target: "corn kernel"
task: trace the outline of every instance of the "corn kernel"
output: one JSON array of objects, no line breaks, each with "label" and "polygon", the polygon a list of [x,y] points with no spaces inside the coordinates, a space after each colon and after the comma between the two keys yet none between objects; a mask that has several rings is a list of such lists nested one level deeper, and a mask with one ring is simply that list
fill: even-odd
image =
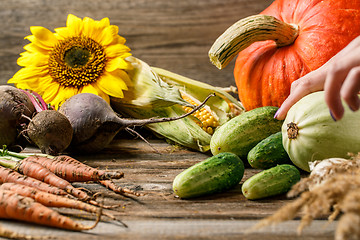
[{"label": "corn kernel", "polygon": [[[212,114],[213,113],[209,112],[206,108],[201,108],[200,110],[192,114],[193,116],[199,120],[199,121],[196,122],[200,127],[209,134],[211,135],[214,133],[214,129],[219,126],[219,122],[217,120]],[[193,105],[197,106],[198,104],[189,97],[183,94],[182,97],[183,99]],[[183,109],[187,112],[189,112],[193,109],[189,107],[183,107]]]}]

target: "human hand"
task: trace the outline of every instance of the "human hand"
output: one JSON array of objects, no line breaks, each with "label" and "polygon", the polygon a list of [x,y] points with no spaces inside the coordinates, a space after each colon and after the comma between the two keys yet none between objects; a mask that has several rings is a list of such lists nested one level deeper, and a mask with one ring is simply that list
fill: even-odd
[{"label": "human hand", "polygon": [[311,93],[318,91],[323,90],[327,69],[324,64],[322,67],[309,73],[295,81],[291,85],[290,95],[284,101],[279,109],[276,113],[274,117],[280,120],[285,119],[287,113],[290,108],[298,101],[305,96]]},{"label": "human hand", "polygon": [[323,90],[325,91],[325,101],[329,107],[330,113],[335,121],[341,119],[344,113],[344,108],[341,102],[342,98],[353,112],[359,109],[360,105],[358,94],[360,90],[360,37],[358,37],[321,67],[300,78],[292,83],[290,94],[284,102],[274,117],[280,120],[285,118],[290,107],[303,97],[313,92]]}]

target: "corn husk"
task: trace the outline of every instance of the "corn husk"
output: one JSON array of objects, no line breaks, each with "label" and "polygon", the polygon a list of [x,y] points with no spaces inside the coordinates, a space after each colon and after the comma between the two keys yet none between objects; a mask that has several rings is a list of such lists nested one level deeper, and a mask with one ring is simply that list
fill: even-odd
[{"label": "corn husk", "polygon": [[128,84],[128,90],[124,92],[124,98],[118,99],[113,98],[113,101],[120,101],[122,105],[131,107],[148,108],[152,108],[165,107],[170,106],[176,104],[191,106],[192,105],[183,100],[180,93],[178,88],[170,85],[163,81],[153,69],[147,64],[141,60],[134,57],[128,57],[126,60],[130,62],[133,68],[127,72],[132,82]]},{"label": "corn husk", "polygon": [[230,119],[240,114],[244,111],[242,104],[222,88],[217,87],[198,81],[171,72],[160,68],[151,68],[160,76],[162,80],[172,86],[177,87],[180,91],[190,95],[201,101],[206,98],[209,94],[214,93],[217,95],[215,97],[211,98],[207,101],[207,106],[210,106],[211,110],[214,111],[219,118],[220,126]]},{"label": "corn husk", "polygon": [[[133,68],[129,73],[132,84],[128,91],[124,91],[124,98],[119,99],[112,98],[111,101],[112,106],[115,111],[125,116],[139,119],[155,117],[174,117],[182,115],[186,113],[183,106],[194,106],[182,98],[183,93],[200,103],[209,95],[215,93],[215,96],[210,98],[205,105],[213,114],[221,125],[233,117],[240,114],[243,110],[241,103],[224,90],[165,70],[160,68],[152,68],[144,62],[136,58],[132,57],[128,59],[132,63]],[[174,121],[147,125],[146,127],[155,133],[156,135],[161,136],[179,145],[203,152],[210,150],[210,143],[211,135],[205,131],[197,124],[199,120],[192,116],[188,117]]]}]

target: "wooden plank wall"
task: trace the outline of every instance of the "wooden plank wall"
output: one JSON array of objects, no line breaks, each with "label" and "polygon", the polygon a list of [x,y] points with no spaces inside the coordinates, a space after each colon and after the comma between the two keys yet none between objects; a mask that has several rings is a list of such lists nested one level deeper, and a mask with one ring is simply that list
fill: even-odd
[{"label": "wooden plank wall", "polygon": [[87,16],[97,20],[108,16],[111,24],[119,26],[119,33],[127,39],[127,44],[131,47],[133,55],[145,61],[152,66],[156,66],[199,80],[218,86],[225,87],[234,84],[232,73],[234,62],[225,69],[220,71],[210,63],[207,53],[213,42],[225,29],[238,20],[247,16],[259,13],[274,1],[270,0],[135,0],[0,0],[0,84],[4,84],[19,68],[16,61],[24,46],[28,41],[23,38],[30,34],[30,26],[43,26],[51,30],[55,28],[65,26],[67,15],[71,13],[82,18]]}]

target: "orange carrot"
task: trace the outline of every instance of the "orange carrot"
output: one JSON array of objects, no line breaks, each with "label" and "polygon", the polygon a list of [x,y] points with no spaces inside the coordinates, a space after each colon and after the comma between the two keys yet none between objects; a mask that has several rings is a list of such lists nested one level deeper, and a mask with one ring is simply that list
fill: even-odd
[{"label": "orange carrot", "polygon": [[88,194],[81,190],[76,188],[73,186],[67,181],[58,176],[40,164],[36,162],[30,161],[20,161],[15,170],[22,174],[39,180],[64,190],[68,193],[74,196],[83,201],[89,201],[91,198]]},{"label": "orange carrot", "polygon": [[140,196],[141,194],[131,190],[127,188],[123,188],[117,185],[111,180],[100,180],[102,181],[98,181],[107,188],[115,192],[116,193],[123,194],[125,193],[137,196]]},{"label": "orange carrot", "polygon": [[10,182],[14,183],[18,183],[24,185],[30,186],[46,192],[52,193],[58,195],[67,195],[67,193],[63,190],[38,180],[31,177],[26,176],[22,175],[19,173],[7,168],[0,166],[0,183]]},{"label": "orange carrot", "polygon": [[[25,162],[30,161],[34,161],[40,164],[55,174],[59,177],[71,182],[97,181],[104,186],[109,189],[117,193],[122,194],[126,193],[138,196],[142,195],[129,189],[118,186],[110,180],[122,178],[124,174],[121,172],[115,172],[100,170],[91,167],[69,156],[63,155],[54,157],[49,155],[47,156],[42,155],[40,156],[35,154],[33,155],[27,155],[6,151],[0,149],[0,153],[7,156],[18,158]],[[5,159],[0,161],[1,165],[5,165],[1,161],[8,161]]]},{"label": "orange carrot", "polygon": [[[16,193],[22,196],[31,198],[45,206],[50,207],[65,208],[69,208],[82,210],[91,213],[96,213],[100,210],[94,206],[78,200],[65,197],[41,191],[35,188],[19,184],[13,183],[4,183],[0,186],[0,190],[8,190]],[[103,216],[104,215],[114,220],[117,220],[114,216],[108,213],[103,212]]]},{"label": "orange carrot", "polygon": [[94,228],[100,220],[100,213],[96,222],[93,226],[85,226],[82,224],[74,221],[70,218],[62,215],[55,211],[37,202],[33,198],[24,197],[14,192],[6,190],[0,190],[0,218],[18,220],[49,226],[76,231],[87,230]]},{"label": "orange carrot", "polygon": [[[131,194],[137,196],[142,195],[129,189],[118,186],[111,180],[107,178],[103,177],[94,177],[97,176],[114,176],[113,172],[109,172],[102,170],[98,170],[87,165],[69,156],[63,155],[52,158],[48,158],[43,156],[30,156],[22,160],[29,161],[33,160],[47,168],[58,176],[65,179],[70,182],[75,180],[79,181],[79,177],[83,177],[86,172],[91,172],[92,182],[96,180],[107,188],[117,193],[122,194],[126,193]],[[116,179],[115,177],[111,179]]]},{"label": "orange carrot", "polygon": [[83,182],[114,179],[120,179],[125,175],[121,172],[115,171],[109,171],[101,170],[94,168],[82,163],[79,161],[71,157],[63,155],[64,156],[57,156],[53,158],[33,155],[35,156],[29,156],[21,161],[34,161],[42,165],[58,176],[65,179],[69,182]]}]

